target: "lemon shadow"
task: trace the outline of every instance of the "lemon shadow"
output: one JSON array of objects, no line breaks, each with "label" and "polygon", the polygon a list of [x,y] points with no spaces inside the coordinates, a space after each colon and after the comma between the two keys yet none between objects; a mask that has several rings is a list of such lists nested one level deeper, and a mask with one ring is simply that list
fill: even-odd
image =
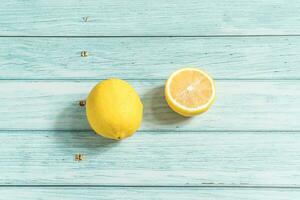
[{"label": "lemon shadow", "polygon": [[89,126],[86,116],[85,111],[85,107],[80,106],[79,101],[75,101],[70,103],[70,105],[63,108],[56,118],[55,127],[54,129],[59,131],[54,131],[54,135],[57,143],[61,145],[66,149],[71,151],[74,150],[87,151],[89,154],[94,153],[99,153],[104,152],[115,146],[117,146],[120,142],[116,140],[107,139],[101,136],[96,134]]},{"label": "lemon shadow", "polygon": [[152,89],[143,96],[142,98],[144,105],[144,119],[145,123],[149,124],[149,126],[151,126],[146,128],[151,130],[156,127],[158,128],[156,129],[170,130],[179,129],[183,124],[187,123],[190,119],[191,118],[184,117],[174,112],[168,105],[165,99],[164,90],[164,86],[159,86]]}]

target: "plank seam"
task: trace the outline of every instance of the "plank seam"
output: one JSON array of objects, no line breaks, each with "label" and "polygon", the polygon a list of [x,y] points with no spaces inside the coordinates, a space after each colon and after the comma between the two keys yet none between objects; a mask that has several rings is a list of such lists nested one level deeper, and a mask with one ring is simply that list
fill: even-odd
[{"label": "plank seam", "polygon": [[[0,78],[0,82],[3,81],[9,81],[16,82],[14,81],[34,82],[40,82],[38,81],[45,82],[53,82],[57,81],[58,82],[62,81],[67,82],[90,82],[106,80],[106,79],[101,78],[97,79],[93,78],[89,79],[90,78],[32,78],[28,79],[24,78]],[[300,78],[280,78],[276,79],[268,78],[246,78],[242,79],[234,78],[235,79],[227,78],[214,78],[215,81],[262,81],[266,82],[285,81],[300,81]],[[163,78],[159,78],[155,79],[151,78],[147,79],[143,78],[144,79],[128,79],[124,78],[123,80],[130,81],[153,81],[161,82],[166,81],[167,77],[165,79]]]},{"label": "plank seam", "polygon": [[[188,133],[210,133],[214,132],[225,133],[300,133],[300,130],[174,130],[171,129],[167,130],[140,130],[137,132],[144,133],[150,133],[155,132],[168,133],[172,132],[175,133],[183,133],[181,132]],[[66,130],[50,130],[44,129],[46,130],[40,129],[41,130],[36,129],[32,130],[28,129],[0,129],[0,133],[3,132],[94,132],[91,130]]]},{"label": "plank seam", "polygon": [[241,37],[245,38],[246,37],[299,37],[300,35],[300,34],[267,34],[263,35],[259,34],[249,35],[244,34],[246,35],[114,35],[116,36],[110,35],[98,35],[90,36],[77,36],[67,35],[63,36],[51,35],[47,35],[43,36],[39,35],[0,35],[0,37],[5,38],[216,38],[237,37],[237,38]]},{"label": "plank seam", "polygon": [[300,189],[300,186],[281,186],[261,185],[200,185],[179,185],[175,186],[163,185],[115,185],[91,185],[87,184],[83,185],[75,185],[77,184],[71,185],[20,185],[16,184],[12,185],[5,185],[1,184],[0,187],[1,188],[21,187],[26,188],[73,188],[71,187],[78,188],[183,188],[181,189],[188,188],[228,188],[249,189]]}]

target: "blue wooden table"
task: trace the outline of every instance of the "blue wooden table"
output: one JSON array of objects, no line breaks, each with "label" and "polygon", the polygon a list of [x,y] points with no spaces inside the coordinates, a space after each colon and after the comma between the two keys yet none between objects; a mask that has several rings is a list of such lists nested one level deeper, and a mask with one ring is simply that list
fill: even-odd
[{"label": "blue wooden table", "polygon": [[[295,0],[249,0],[190,0],[186,1],[174,0],[64,0],[9,0],[0,3],[0,148],[0,200],[13,199],[32,200],[43,199],[107,199],[111,200],[120,199],[211,199],[221,200],[244,199],[292,200],[300,198],[300,14],[300,2]],[[104,139],[94,134],[89,127],[85,115],[85,109],[77,103],[86,97],[91,88],[99,81],[111,77],[116,77],[129,81],[141,96],[144,106],[144,120],[141,128],[134,136],[120,142]],[[199,66],[213,76],[216,81],[217,99],[211,109],[203,115],[189,119],[181,117],[169,109],[164,99],[163,85],[170,73],[182,66]],[[79,153],[84,159],[77,160]],[[87,52],[87,57],[82,56],[83,51]]]}]

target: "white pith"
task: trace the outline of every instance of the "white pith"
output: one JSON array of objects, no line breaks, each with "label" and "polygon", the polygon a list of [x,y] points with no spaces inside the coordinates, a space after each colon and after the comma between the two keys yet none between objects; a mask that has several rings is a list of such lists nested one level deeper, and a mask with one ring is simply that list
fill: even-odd
[{"label": "white pith", "polygon": [[[178,107],[184,110],[188,111],[193,112],[205,109],[206,108],[211,104],[214,99],[215,95],[215,91],[214,82],[210,76],[202,70],[194,68],[185,68],[174,72],[169,78],[166,84],[166,88],[167,96],[169,96],[171,101]],[[176,76],[179,72],[180,73],[183,71],[196,71],[202,73],[210,82],[212,86],[212,94],[210,98],[206,104],[194,108],[190,108],[183,105],[179,103],[175,100],[171,94],[170,89],[170,85],[171,81],[175,75]],[[188,88],[186,89],[191,91],[194,88]]]}]

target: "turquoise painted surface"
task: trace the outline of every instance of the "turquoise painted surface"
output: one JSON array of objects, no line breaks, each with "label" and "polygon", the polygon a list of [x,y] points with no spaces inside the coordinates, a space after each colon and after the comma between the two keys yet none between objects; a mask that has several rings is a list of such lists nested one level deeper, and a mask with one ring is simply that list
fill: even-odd
[{"label": "turquoise painted surface", "polygon": [[[300,195],[300,134],[300,53],[299,48],[300,2],[279,0],[253,1],[233,0],[144,1],[75,0],[59,1],[25,1],[13,0],[0,3],[0,10],[0,81],[0,138],[1,142],[0,179],[0,199],[204,199],[298,199]],[[78,105],[79,100],[84,99],[95,82],[110,77],[118,77],[128,80],[142,97],[145,109],[144,122],[135,137],[119,142],[104,139],[92,133],[86,121],[84,108]],[[172,112],[166,105],[163,95],[163,83],[170,73],[179,68],[188,65],[201,66],[216,79],[217,99],[211,110],[203,115],[190,119],[183,118]],[[84,155],[83,161],[76,161],[74,156],[79,153]],[[82,50],[88,51],[88,57],[79,56]]]},{"label": "turquoise painted surface", "polygon": [[[225,131],[213,132],[188,131],[180,132],[170,131],[160,132],[156,131],[148,132],[139,131],[133,138],[119,142],[115,142],[101,138],[90,131],[81,132],[67,131],[0,131],[1,137],[5,143],[1,145],[2,149],[2,161],[0,165],[1,176],[0,185],[77,185],[86,186],[90,185],[101,186],[161,186],[166,187],[170,186],[185,187],[192,186],[200,188],[204,186],[229,187],[299,187],[300,180],[299,175],[299,149],[300,135],[293,132],[239,132]],[[79,162],[74,160],[75,154],[82,153],[85,160]]]},{"label": "turquoise painted surface", "polygon": [[[43,38],[0,38],[0,45],[6,48],[0,48],[0,64],[1,70],[0,79],[52,79],[72,79],[81,80],[92,79],[97,80],[109,77],[119,77],[125,79],[137,79],[144,80],[155,79],[164,80],[175,70],[188,65],[200,66],[216,79],[300,79],[300,53],[299,49],[300,43],[300,37],[204,37],[182,38],[174,37],[170,38],[158,37],[126,38],[122,37],[112,38]],[[88,51],[89,56],[82,58],[79,53],[84,50]]]},{"label": "turquoise painted surface", "polygon": [[[63,1],[55,0],[50,1],[44,0],[30,0],[24,1],[18,0],[2,1],[0,9],[1,17],[0,28],[0,35],[17,35],[78,36],[152,36],[166,36],[170,35],[175,36],[191,35],[195,36],[204,35],[267,35],[290,34],[300,34],[299,22],[300,20],[299,12],[300,6],[298,0],[289,0],[288,3],[284,0],[253,0],[249,1],[241,0],[225,0],[221,1],[215,0],[190,0],[186,1],[176,0],[154,0],[150,1],[146,0],[103,0],[100,2],[96,0],[67,0]],[[87,22],[82,18],[89,16]]]},{"label": "turquoise painted surface", "polygon": [[33,200],[50,199],[59,200],[63,199],[67,200],[80,199],[89,199],[87,200],[102,199],[112,200],[119,199],[128,199],[137,200],[144,199],[148,200],[165,199],[197,200],[200,198],[202,199],[215,200],[230,200],[234,199],[247,200],[267,199],[274,200],[282,200],[297,199],[300,195],[298,190],[290,189],[252,189],[245,188],[241,189],[219,188],[150,188],[126,188],[92,188],[88,187],[80,188],[75,187],[67,188],[55,187],[53,188],[19,188],[15,189],[9,188],[0,188],[1,196],[5,199],[13,199],[15,198],[27,200]]},{"label": "turquoise painted surface", "polygon": [[[135,81],[131,80],[129,81],[141,96],[144,106],[144,118],[141,129],[143,131],[162,131],[166,130],[171,131],[241,131],[298,131],[300,127],[299,119],[300,113],[300,82],[296,80],[277,80],[273,81],[257,80],[224,80],[216,82],[217,94],[217,98],[211,110],[200,116],[193,118],[185,118],[178,115],[170,110],[164,98],[164,81],[157,81],[141,80]],[[90,90],[97,82],[95,81],[69,81],[64,80],[56,81],[46,81],[42,80],[36,81],[25,81],[7,80],[1,82],[0,94],[4,95],[0,98],[0,112],[4,114],[0,122],[0,130],[90,130],[85,115],[85,109],[79,106],[79,101],[85,99]]]}]

